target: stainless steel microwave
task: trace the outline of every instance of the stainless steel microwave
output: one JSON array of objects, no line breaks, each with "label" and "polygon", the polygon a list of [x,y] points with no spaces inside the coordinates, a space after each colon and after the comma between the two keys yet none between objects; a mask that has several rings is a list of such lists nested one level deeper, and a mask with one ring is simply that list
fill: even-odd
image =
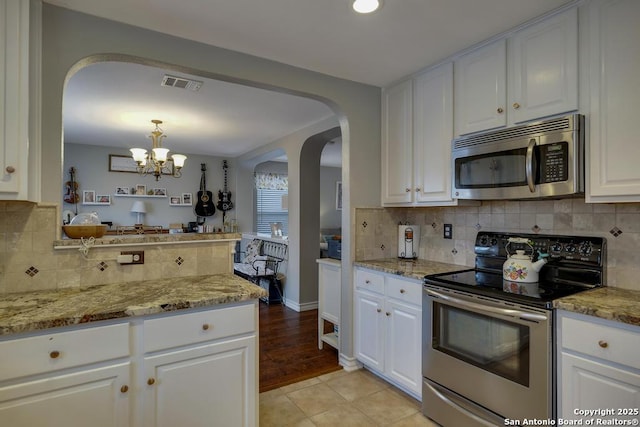
[{"label": "stainless steel microwave", "polygon": [[584,193],[584,115],[574,114],[547,120],[481,134],[458,137],[452,141],[453,182],[452,197],[459,199],[491,200],[540,198],[545,197],[560,197]]}]

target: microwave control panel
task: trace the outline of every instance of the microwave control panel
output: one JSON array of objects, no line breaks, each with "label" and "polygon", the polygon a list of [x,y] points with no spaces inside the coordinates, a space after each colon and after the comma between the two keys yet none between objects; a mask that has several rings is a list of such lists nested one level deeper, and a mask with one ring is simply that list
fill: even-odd
[{"label": "microwave control panel", "polygon": [[540,183],[549,183],[566,181],[568,178],[568,142],[558,142],[558,143],[539,145],[540,165]]}]

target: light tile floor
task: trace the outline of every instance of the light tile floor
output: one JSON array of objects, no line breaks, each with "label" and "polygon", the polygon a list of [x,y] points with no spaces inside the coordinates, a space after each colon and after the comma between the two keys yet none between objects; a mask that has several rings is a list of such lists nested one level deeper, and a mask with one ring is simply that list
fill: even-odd
[{"label": "light tile floor", "polygon": [[260,427],[278,427],[293,426],[300,427],[323,426],[333,427],[337,426],[346,427],[388,426],[399,427],[437,427],[437,425],[421,414],[419,402],[366,370],[361,369],[353,372],[338,371],[259,394]]}]

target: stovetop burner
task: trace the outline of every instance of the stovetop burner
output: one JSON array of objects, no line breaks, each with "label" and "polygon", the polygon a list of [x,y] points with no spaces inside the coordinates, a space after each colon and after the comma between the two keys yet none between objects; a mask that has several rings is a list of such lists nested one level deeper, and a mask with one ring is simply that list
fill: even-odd
[{"label": "stovetop burner", "polygon": [[[596,237],[537,235],[487,232],[477,234],[476,243],[476,268],[425,276],[425,283],[521,304],[547,308],[551,308],[553,300],[571,295],[595,287],[603,285],[604,269],[606,254],[606,239]],[[516,282],[504,280],[502,274],[502,265],[507,258],[505,247],[509,237],[525,237],[529,239],[535,251],[549,254],[550,261],[540,271],[540,281],[535,283]],[[509,249],[528,249],[532,253],[528,244],[522,247]]]}]

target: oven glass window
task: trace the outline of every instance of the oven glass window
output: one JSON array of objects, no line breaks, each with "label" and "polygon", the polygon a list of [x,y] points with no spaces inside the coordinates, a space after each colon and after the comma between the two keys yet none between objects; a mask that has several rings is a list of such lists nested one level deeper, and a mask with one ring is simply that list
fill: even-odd
[{"label": "oven glass window", "polygon": [[455,165],[456,171],[455,176],[457,188],[486,188],[519,186],[526,185],[526,155],[527,149],[525,148],[459,158],[455,160]]},{"label": "oven glass window", "polygon": [[434,302],[433,348],[465,362],[525,386],[529,386],[529,358],[530,346],[529,327],[500,319]]}]

